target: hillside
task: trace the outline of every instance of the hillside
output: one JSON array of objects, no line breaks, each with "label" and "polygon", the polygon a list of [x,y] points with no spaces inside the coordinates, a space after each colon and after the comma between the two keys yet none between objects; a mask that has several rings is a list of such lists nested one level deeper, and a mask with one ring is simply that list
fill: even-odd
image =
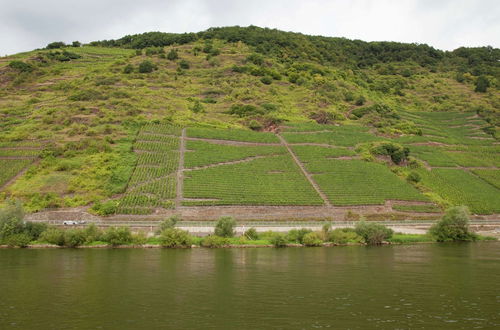
[{"label": "hillside", "polygon": [[16,198],[23,201],[27,211],[84,206],[97,215],[161,213],[186,207],[243,206],[288,206],[335,207],[362,211],[364,206],[372,212],[394,213],[430,215],[450,205],[465,204],[476,214],[500,214],[500,148],[499,144],[500,100],[500,50],[491,48],[460,48],[452,52],[442,52],[426,45],[391,43],[372,43],[298,34],[267,29],[230,27],[210,29],[196,34],[149,33],[72,47],[55,42],[45,49],[0,58],[0,203]]}]

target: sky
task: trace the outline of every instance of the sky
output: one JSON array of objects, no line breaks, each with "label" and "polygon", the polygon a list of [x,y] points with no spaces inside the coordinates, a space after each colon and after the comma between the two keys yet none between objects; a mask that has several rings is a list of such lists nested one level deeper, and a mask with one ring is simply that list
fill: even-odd
[{"label": "sky", "polygon": [[309,34],[339,37],[369,41],[391,41],[425,43],[439,49],[450,50],[463,46],[487,46],[500,47],[500,2],[495,0],[280,0],[44,0],[0,0],[0,56],[45,47],[49,42],[58,41],[71,42],[75,40],[83,42],[119,38],[125,35],[152,31],[173,32],[197,32],[212,27],[253,25]]}]

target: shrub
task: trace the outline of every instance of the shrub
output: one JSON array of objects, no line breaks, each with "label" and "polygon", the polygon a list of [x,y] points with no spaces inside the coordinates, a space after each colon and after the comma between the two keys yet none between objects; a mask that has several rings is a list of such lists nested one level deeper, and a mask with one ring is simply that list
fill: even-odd
[{"label": "shrub", "polygon": [[174,228],[177,223],[177,222],[181,220],[180,216],[176,215],[175,215],[166,219],[161,222],[159,227],[158,234],[159,234],[165,230]]},{"label": "shrub", "polygon": [[205,112],[204,111],[204,107],[200,102],[199,100],[195,100],[194,104],[193,105],[190,109],[195,113]]},{"label": "shrub", "polygon": [[202,246],[212,248],[222,247],[229,244],[229,240],[227,238],[214,235],[210,235],[210,236],[205,237],[202,242]]},{"label": "shrub", "polygon": [[9,202],[7,206],[1,209],[0,210],[0,243],[6,240],[9,236],[23,232],[23,225],[22,221],[24,217],[24,211],[20,202],[17,201],[13,202]]},{"label": "shrub", "polygon": [[452,241],[469,241],[477,239],[477,235],[469,231],[469,212],[466,206],[457,206],[448,209],[442,219],[429,229],[429,233],[439,242]]},{"label": "shrub", "polygon": [[415,172],[409,172],[411,173],[407,176],[407,180],[408,182],[417,183],[421,181],[421,177],[419,173]]},{"label": "shrub", "polygon": [[81,45],[81,42],[77,41],[73,41],[71,45],[73,47],[81,47],[82,43]]},{"label": "shrub", "polygon": [[231,217],[221,217],[217,222],[215,226],[215,232],[214,232],[216,236],[225,237],[233,237],[235,233],[234,230],[234,226],[236,225],[236,221]]},{"label": "shrub", "polygon": [[97,214],[103,216],[112,215],[110,214],[115,214],[118,207],[118,201],[114,200],[109,200],[102,203],[98,201],[92,206],[91,210],[95,212]]},{"label": "shrub", "polygon": [[186,70],[190,68],[190,66],[189,62],[188,62],[185,60],[181,60],[179,63],[179,67],[180,69],[184,69]]},{"label": "shrub", "polygon": [[34,68],[31,64],[27,63],[17,60],[13,61],[12,60],[9,64],[9,67],[16,70],[20,72],[30,72],[34,70]]},{"label": "shrub", "polygon": [[263,125],[259,122],[256,120],[251,120],[248,125],[249,128],[253,130],[258,131],[262,129],[263,127]]},{"label": "shrub", "polygon": [[104,232],[103,239],[104,241],[113,246],[123,245],[132,243],[133,239],[132,234],[130,230],[130,228],[126,227],[110,227]]},{"label": "shrub", "polygon": [[168,52],[167,57],[167,59],[173,61],[179,58],[178,53],[176,49],[172,49]]},{"label": "shrub", "polygon": [[363,242],[363,238],[357,234],[354,230],[355,229],[347,228],[337,228],[337,229],[330,231],[328,235],[328,241],[333,243],[336,244],[359,243]]},{"label": "shrub", "polygon": [[31,241],[31,236],[26,233],[20,233],[9,236],[5,241],[5,243],[10,247],[19,247],[24,248],[28,246]]},{"label": "shrub", "polygon": [[246,238],[250,240],[255,240],[259,239],[259,237],[258,233],[255,228],[252,227],[245,231],[244,236]]},{"label": "shrub", "polygon": [[305,246],[310,246],[308,247],[317,246],[321,246],[323,242],[319,234],[315,232],[311,232],[304,235],[302,241]]},{"label": "shrub", "polygon": [[69,229],[71,230],[66,230],[64,233],[64,245],[68,247],[74,248],[79,246],[85,243],[86,242],[86,238],[85,233],[83,230],[79,229]]},{"label": "shrub", "polygon": [[264,114],[264,110],[253,105],[249,104],[233,104],[227,112],[227,113],[232,115],[236,115],[240,117],[244,117],[256,115],[260,115]]},{"label": "shrub", "polygon": [[24,225],[24,229],[23,231],[30,236],[32,240],[38,240],[38,239],[43,231],[45,231],[48,227],[49,226],[45,223],[41,223],[27,222]]},{"label": "shrub", "polygon": [[190,247],[192,243],[192,238],[188,232],[180,229],[172,228],[167,228],[161,232],[159,239],[161,246],[166,247]]},{"label": "shrub", "polygon": [[285,235],[281,233],[275,233],[274,235],[270,237],[270,241],[273,246],[276,247],[286,247],[287,243],[287,240]]},{"label": "shrub", "polygon": [[86,243],[89,243],[102,240],[103,236],[103,234],[102,230],[97,227],[94,223],[90,223],[83,231],[86,239]]},{"label": "shrub", "polygon": [[262,83],[266,85],[270,85],[272,82],[272,77],[265,75],[267,76],[265,76],[260,79]]},{"label": "shrub", "polygon": [[141,73],[150,73],[157,69],[156,65],[151,62],[152,61],[146,60],[144,61],[143,61],[139,64],[138,71]]},{"label": "shrub", "polygon": [[303,240],[305,235],[310,233],[313,231],[309,229],[301,228],[303,229],[293,229],[288,232],[286,236],[286,238],[288,241],[302,244],[304,243]]},{"label": "shrub", "polygon": [[366,100],[364,96],[360,96],[356,99],[355,104],[356,106],[360,106],[365,104]]},{"label": "shrub", "polygon": [[132,64],[128,64],[124,67],[123,72],[123,73],[128,74],[132,73],[134,70],[134,66]]},{"label": "shrub", "polygon": [[57,49],[65,47],[67,45],[63,42],[59,41],[60,42],[53,42],[49,43],[46,47],[48,49]]},{"label": "shrub", "polygon": [[64,235],[63,231],[59,229],[51,227],[46,230],[40,235],[39,240],[43,242],[47,242],[47,243],[56,245],[61,246],[63,246],[65,242]]},{"label": "shrub", "polygon": [[390,229],[380,224],[373,223],[369,223],[362,221],[356,224],[355,230],[356,234],[357,234],[363,238],[364,242],[371,245],[376,244],[381,244],[383,241],[392,237],[393,231]]}]

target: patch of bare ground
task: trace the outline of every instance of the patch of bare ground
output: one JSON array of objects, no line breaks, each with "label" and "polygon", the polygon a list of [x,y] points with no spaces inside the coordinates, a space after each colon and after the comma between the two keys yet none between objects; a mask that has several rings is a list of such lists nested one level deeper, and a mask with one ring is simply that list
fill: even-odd
[{"label": "patch of bare ground", "polygon": [[435,169],[450,169],[469,170],[474,170],[478,169],[480,170],[484,169],[489,170],[497,170],[500,168],[493,166],[490,167],[486,166],[466,166],[468,167],[462,166],[451,167],[441,166],[433,166],[430,168]]},{"label": "patch of bare ground", "polygon": [[421,142],[411,143],[411,145],[418,146],[440,146],[449,147],[453,147],[453,145],[443,143],[439,142],[427,141],[429,142]]},{"label": "patch of bare ground", "polygon": [[360,157],[358,156],[340,156],[336,157],[332,156],[327,156],[329,157],[325,157],[326,159],[341,160],[347,160],[360,159]]}]

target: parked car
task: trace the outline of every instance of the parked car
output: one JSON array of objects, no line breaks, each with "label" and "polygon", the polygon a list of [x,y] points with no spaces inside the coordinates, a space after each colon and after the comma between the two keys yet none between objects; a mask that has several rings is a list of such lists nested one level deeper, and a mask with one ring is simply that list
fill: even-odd
[{"label": "parked car", "polygon": [[76,221],[63,221],[63,225],[78,225],[78,222]]}]

